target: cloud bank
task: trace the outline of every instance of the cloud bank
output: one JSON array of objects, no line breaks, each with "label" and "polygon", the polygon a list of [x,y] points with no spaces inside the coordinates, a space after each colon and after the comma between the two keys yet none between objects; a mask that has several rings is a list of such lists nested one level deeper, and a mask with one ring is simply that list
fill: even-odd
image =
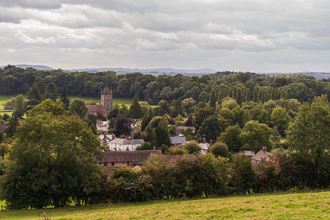
[{"label": "cloud bank", "polygon": [[18,0],[14,1],[0,0],[0,49],[2,53],[0,60],[1,65],[25,63],[49,65],[55,68],[114,67],[141,68],[155,68],[166,67],[191,69],[198,68],[211,68],[219,70],[253,71],[260,72],[283,71],[301,71],[307,69],[317,71],[330,71],[330,65],[326,59],[330,54],[330,2],[323,0],[310,1],[304,0],[287,1],[281,0],[271,2],[259,0],[234,0],[230,1],[218,0],[170,0],[166,1],[152,0],[142,0],[138,1],[118,0],[107,1],[103,0]]}]

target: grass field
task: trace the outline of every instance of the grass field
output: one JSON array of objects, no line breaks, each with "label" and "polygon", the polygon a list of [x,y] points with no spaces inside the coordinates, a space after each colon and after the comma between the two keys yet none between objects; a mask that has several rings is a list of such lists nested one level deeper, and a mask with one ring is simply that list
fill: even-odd
[{"label": "grass field", "polygon": [[288,192],[263,194],[253,194],[237,196],[232,196],[220,198],[193,199],[191,200],[176,200],[156,201],[140,203],[110,204],[103,204],[78,207],[70,207],[53,209],[31,210],[13,210],[0,212],[0,219],[36,219],[43,219],[38,216],[45,212],[51,215],[51,219],[58,220],[81,220],[86,219],[90,220],[121,219],[330,219],[330,191],[319,191],[297,192],[292,193]]},{"label": "grass field", "polygon": [[[123,104],[127,105],[128,107],[132,104],[133,100],[134,99],[113,99],[113,103],[117,103],[119,106]],[[3,110],[4,106],[3,105],[6,101],[11,99],[12,97],[16,97],[16,95],[7,95],[9,96],[4,95],[0,95],[0,110]],[[88,101],[95,102],[99,104],[100,102],[100,98],[89,98],[85,97],[69,96],[69,100],[70,99],[78,98],[84,100],[85,102]]]}]

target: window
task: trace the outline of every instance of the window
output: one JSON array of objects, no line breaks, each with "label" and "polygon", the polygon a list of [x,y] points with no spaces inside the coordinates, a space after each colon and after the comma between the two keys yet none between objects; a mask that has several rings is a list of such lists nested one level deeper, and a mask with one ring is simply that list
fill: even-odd
[{"label": "window", "polygon": [[114,166],[114,162],[112,162],[111,165]]},{"label": "window", "polygon": [[104,166],[107,166],[107,163],[104,163]]}]

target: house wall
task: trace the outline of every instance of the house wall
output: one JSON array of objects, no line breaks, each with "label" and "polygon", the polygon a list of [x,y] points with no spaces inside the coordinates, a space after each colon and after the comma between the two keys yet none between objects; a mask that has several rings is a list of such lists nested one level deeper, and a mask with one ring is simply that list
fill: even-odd
[{"label": "house wall", "polygon": [[126,151],[127,148],[127,146],[130,151],[135,151],[137,147],[138,147],[142,144],[130,145],[123,145],[112,143],[110,142],[109,150],[114,151],[116,147],[117,152],[118,151],[120,150],[122,151]]}]

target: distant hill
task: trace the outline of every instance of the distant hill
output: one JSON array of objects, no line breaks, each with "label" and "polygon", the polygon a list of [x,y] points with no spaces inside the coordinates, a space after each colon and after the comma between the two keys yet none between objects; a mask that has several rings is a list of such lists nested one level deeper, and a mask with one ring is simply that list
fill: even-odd
[{"label": "distant hill", "polygon": [[[26,69],[27,68],[31,67],[38,70],[43,70],[48,71],[53,70],[52,68],[47,66],[41,65],[33,65],[21,64],[17,64],[19,65],[14,65],[14,66]],[[0,66],[0,68],[4,68],[6,66]]]},{"label": "distant hill", "polygon": [[211,69],[207,68],[203,69],[181,69],[165,68],[145,69],[140,69],[134,68],[136,69],[124,68],[85,68],[81,69],[75,69],[65,70],[72,72],[76,71],[80,72],[84,71],[89,72],[97,72],[110,71],[114,71],[118,73],[130,73],[134,72],[149,73],[168,74],[176,74],[180,73],[195,74],[210,74],[215,73],[218,71]]}]

